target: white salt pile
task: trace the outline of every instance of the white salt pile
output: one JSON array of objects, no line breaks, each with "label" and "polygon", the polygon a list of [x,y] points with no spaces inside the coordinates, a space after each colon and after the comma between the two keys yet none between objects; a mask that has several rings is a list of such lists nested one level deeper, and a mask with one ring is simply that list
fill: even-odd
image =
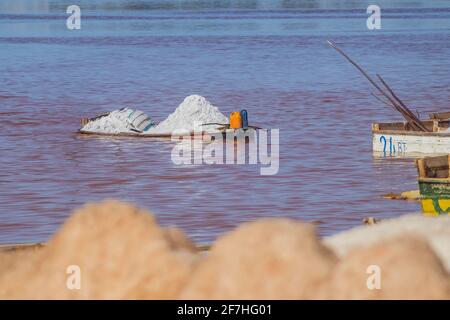
[{"label": "white salt pile", "polygon": [[215,130],[218,126],[214,125],[203,126],[198,124],[217,123],[226,124],[229,122],[227,117],[221,113],[217,107],[212,105],[206,98],[198,95],[190,95],[184,99],[184,101],[178,106],[176,110],[163,121],[156,126],[147,131],[148,133],[169,134],[176,130],[184,130],[191,131],[196,130],[211,131]]},{"label": "white salt pile", "polygon": [[[201,124],[214,123],[226,124],[229,122],[227,117],[221,113],[217,107],[213,105],[203,97],[198,95],[192,95],[185,98],[183,102],[178,106],[176,110],[163,121],[157,125],[143,131],[146,134],[166,134],[170,135],[174,130],[185,130],[190,132],[194,130],[213,131],[219,126],[213,125],[202,126]],[[113,111],[107,115],[91,121],[86,124],[82,129],[84,131],[103,133],[123,133],[136,132],[132,130],[133,127],[129,120],[129,114],[134,110],[127,108]]]},{"label": "white salt pile", "polygon": [[85,131],[101,133],[127,133],[132,132],[136,133],[136,129],[140,131],[144,129],[143,128],[152,126],[152,120],[141,111],[127,108],[122,109],[113,111],[106,115],[90,121],[81,129]]}]

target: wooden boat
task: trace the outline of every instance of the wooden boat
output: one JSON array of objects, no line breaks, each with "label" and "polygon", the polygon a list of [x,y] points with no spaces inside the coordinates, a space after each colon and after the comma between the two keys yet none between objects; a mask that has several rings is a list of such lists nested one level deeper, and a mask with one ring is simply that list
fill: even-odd
[{"label": "wooden boat", "polygon": [[[90,136],[120,137],[126,137],[149,138],[164,138],[168,139],[172,138],[172,134],[162,133],[151,133],[129,132],[107,133],[88,131],[79,128],[78,133],[83,135]],[[190,135],[192,139],[210,139],[210,137],[216,134],[222,134],[222,138],[225,139],[228,135],[232,135],[234,137],[238,137],[243,134],[246,129],[231,129],[226,127],[222,127],[217,129],[217,131],[187,132],[186,135]],[[93,118],[82,118],[81,123],[82,127],[90,121],[97,119],[102,116],[109,115],[106,113]],[[252,126],[247,127],[256,131],[262,128]],[[246,140],[246,141],[250,141],[250,134]]]},{"label": "wooden boat", "polygon": [[419,176],[418,181],[421,198],[422,208],[423,212],[427,215],[433,215],[450,214],[450,155],[444,155],[442,156],[426,157],[415,160]]},{"label": "wooden boat", "polygon": [[327,41],[329,45],[337,51],[361,73],[370,83],[377,92],[371,94],[379,101],[397,111],[403,116],[406,122],[390,123],[376,123],[372,124],[372,130],[373,150],[375,155],[404,156],[423,153],[433,154],[440,153],[450,153],[450,137],[449,122],[450,112],[437,112],[430,114],[430,120],[422,121],[419,116],[412,112],[398,96],[382,77],[378,73],[376,81],[370,77],[368,73],[331,41]]},{"label": "wooden boat", "polygon": [[[87,136],[95,136],[114,137],[121,138],[119,137],[148,138],[152,138],[171,139],[173,134],[158,134],[126,132],[111,133],[107,133],[86,131],[80,129],[77,133]],[[213,132],[207,132],[205,131],[200,133],[188,132],[187,131],[186,136],[190,135],[192,139],[210,140],[211,136],[217,134]],[[238,129],[229,129],[225,130],[221,130],[216,133],[218,134],[222,134],[223,139],[227,138],[227,134],[231,134],[234,138],[238,136]]]},{"label": "wooden boat", "polygon": [[376,123],[372,123],[372,136],[373,150],[375,155],[386,156],[411,156],[423,154],[445,154],[450,153],[450,119],[449,121],[450,112],[446,113],[435,113],[430,115],[430,119],[421,121],[430,132],[417,131],[412,129],[410,125],[406,122]]},{"label": "wooden boat", "polygon": [[46,245],[43,243],[23,243],[21,244],[0,244],[0,252],[11,252],[18,251],[31,250],[33,251],[38,250],[44,247]]}]

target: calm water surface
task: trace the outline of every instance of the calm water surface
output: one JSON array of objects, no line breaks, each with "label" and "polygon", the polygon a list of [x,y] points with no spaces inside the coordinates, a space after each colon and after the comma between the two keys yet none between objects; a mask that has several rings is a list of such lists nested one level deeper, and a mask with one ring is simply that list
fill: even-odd
[{"label": "calm water surface", "polygon": [[[198,242],[208,242],[242,222],[262,217],[289,217],[318,222],[320,235],[328,235],[359,225],[363,217],[387,218],[420,211],[418,203],[383,200],[380,195],[389,192],[398,192],[416,188],[416,174],[412,159],[374,159],[372,153],[370,123],[376,121],[402,120],[399,115],[370,97],[370,87],[357,71],[325,44],[326,39],[332,39],[372,73],[381,73],[411,108],[420,112],[448,109],[450,105],[450,1],[377,1],[382,9],[382,30],[371,31],[366,28],[366,8],[370,1],[126,1],[3,0],[0,7],[0,242],[46,241],[74,209],[85,203],[110,198],[126,200],[152,211],[162,224],[179,226]],[[169,141],[85,137],[77,134],[80,118],[127,106],[145,110],[157,121],[163,120],[189,94],[202,94],[225,113],[246,107],[252,124],[280,129],[280,170],[276,176],[259,176],[259,166],[175,166],[169,157],[174,144]],[[82,29],[70,31],[65,27],[66,6],[76,3],[82,7]]]}]

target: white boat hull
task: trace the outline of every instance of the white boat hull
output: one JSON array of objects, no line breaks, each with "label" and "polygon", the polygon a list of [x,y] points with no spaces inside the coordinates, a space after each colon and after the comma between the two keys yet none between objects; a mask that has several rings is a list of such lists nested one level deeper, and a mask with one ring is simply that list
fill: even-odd
[{"label": "white boat hull", "polygon": [[416,154],[420,155],[427,154],[445,154],[450,153],[450,134],[446,133],[424,133],[394,132],[380,132],[372,132],[373,142],[373,150],[375,155],[384,156],[413,156]]}]

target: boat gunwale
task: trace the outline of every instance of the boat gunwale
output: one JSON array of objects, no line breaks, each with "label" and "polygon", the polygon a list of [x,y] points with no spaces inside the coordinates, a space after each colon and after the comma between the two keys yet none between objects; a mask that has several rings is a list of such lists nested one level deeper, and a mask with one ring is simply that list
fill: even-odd
[{"label": "boat gunwale", "polygon": [[442,183],[440,184],[449,183],[450,185],[450,178],[428,178],[422,177],[417,179],[417,181],[420,183]]},{"label": "boat gunwale", "polygon": [[[221,134],[225,138],[227,134],[231,132],[236,136],[239,130],[247,130],[242,128],[240,129],[229,129],[213,131],[205,131],[199,132],[193,131],[189,131],[170,133],[149,133],[127,132],[109,133],[101,132],[97,132],[89,131],[81,129],[77,130],[77,134],[97,136],[116,137],[129,137],[152,138],[175,138],[187,136],[191,136],[191,138],[200,138],[213,136],[217,134]],[[260,130],[260,128],[250,128],[256,131]]]},{"label": "boat gunwale", "polygon": [[417,131],[397,130],[380,130],[372,129],[372,133],[375,134],[385,134],[398,135],[417,136],[421,136],[450,137],[450,132],[446,133],[442,132],[425,132]]},{"label": "boat gunwale", "polygon": [[200,137],[207,136],[211,134],[220,133],[225,134],[225,132],[204,132],[197,134],[193,132],[187,132],[184,134],[156,134],[142,133],[124,132],[114,133],[96,132],[88,131],[80,129],[76,132],[79,134],[96,136],[119,137],[129,137],[152,138],[167,138],[185,136],[189,135],[192,137]]},{"label": "boat gunwale", "polygon": [[77,131],[77,133],[87,135],[111,136],[118,137],[158,137],[163,138],[161,137],[166,137],[170,138],[171,136],[172,135],[162,134],[145,134],[128,132],[112,133],[98,132],[94,132],[82,130],[81,129]]},{"label": "boat gunwale", "polygon": [[[428,136],[445,137],[450,136],[450,132],[443,132],[439,130],[444,129],[450,129],[450,119],[430,120],[423,120],[422,122],[428,126],[431,131],[421,131],[411,130],[411,129],[407,122],[375,122],[371,124],[372,133],[385,134],[393,134],[411,136]],[[381,129],[379,128],[384,127]]]}]

